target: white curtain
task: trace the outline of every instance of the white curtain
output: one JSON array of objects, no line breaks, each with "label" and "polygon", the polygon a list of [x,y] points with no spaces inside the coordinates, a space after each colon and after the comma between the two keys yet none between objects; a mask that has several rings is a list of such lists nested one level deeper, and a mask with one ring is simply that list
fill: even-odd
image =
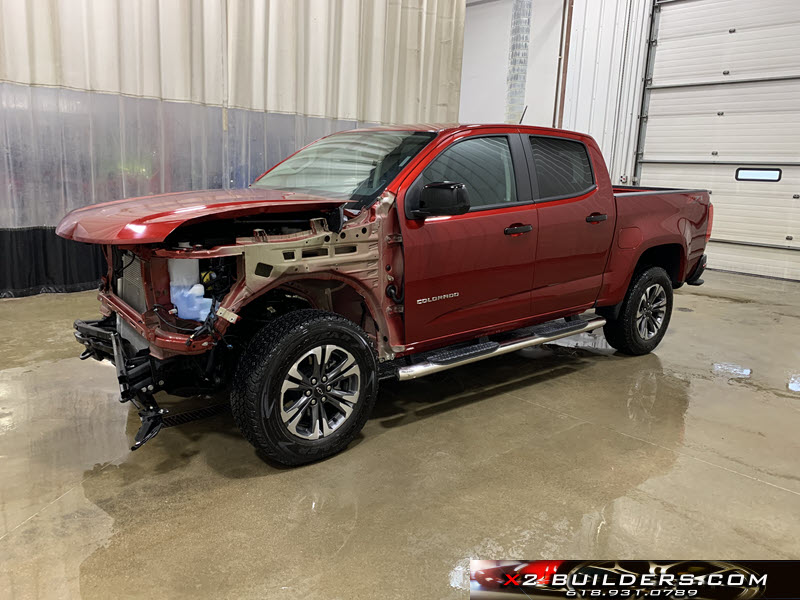
[{"label": "white curtain", "polygon": [[456,121],[458,113],[465,0],[186,0],[0,0],[0,81],[74,89],[336,119],[391,123]]}]

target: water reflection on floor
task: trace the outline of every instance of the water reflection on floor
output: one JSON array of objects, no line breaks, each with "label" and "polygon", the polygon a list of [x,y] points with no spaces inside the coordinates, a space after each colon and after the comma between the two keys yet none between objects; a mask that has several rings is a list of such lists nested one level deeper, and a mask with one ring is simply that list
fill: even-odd
[{"label": "water reflection on floor", "polygon": [[[800,310],[800,285],[711,272],[704,287],[679,290],[669,335],[654,355],[619,357],[597,331],[411,382],[384,384],[372,419],[346,453],[300,469],[279,469],[262,461],[240,435],[228,413],[166,430],[135,454],[127,450],[139,419],[119,402],[111,365],[79,360],[68,329],[72,318],[90,316],[95,304],[91,293],[0,302],[0,318],[30,318],[14,346],[1,349],[0,392],[0,587],[8,597],[149,597],[464,598],[468,592],[468,559],[617,557],[624,558],[676,557],[800,558],[800,440],[800,354],[796,343]],[[37,348],[37,327],[45,327],[51,343]],[[165,397],[164,404],[178,411],[188,407],[186,401]]]}]

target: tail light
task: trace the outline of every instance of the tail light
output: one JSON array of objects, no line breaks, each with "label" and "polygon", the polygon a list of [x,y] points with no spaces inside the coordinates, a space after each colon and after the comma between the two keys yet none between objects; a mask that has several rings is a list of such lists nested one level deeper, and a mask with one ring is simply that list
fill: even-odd
[{"label": "tail light", "polygon": [[705,236],[706,242],[708,242],[711,236],[712,230],[714,211],[713,203],[709,202],[708,209],[708,217],[707,230]]}]

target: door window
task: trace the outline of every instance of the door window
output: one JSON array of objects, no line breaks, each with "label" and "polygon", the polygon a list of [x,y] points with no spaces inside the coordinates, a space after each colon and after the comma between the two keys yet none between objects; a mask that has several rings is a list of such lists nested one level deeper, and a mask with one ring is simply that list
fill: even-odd
[{"label": "door window", "polygon": [[539,189],[539,199],[576,196],[589,191],[594,185],[590,161],[585,147],[582,143],[565,139],[531,136],[530,140],[534,163],[536,177]]},{"label": "door window", "polygon": [[455,182],[462,183],[466,186],[471,207],[478,208],[517,202],[515,178],[511,152],[507,136],[470,138],[459,142],[447,148],[431,162],[422,175],[422,186],[437,182]]}]

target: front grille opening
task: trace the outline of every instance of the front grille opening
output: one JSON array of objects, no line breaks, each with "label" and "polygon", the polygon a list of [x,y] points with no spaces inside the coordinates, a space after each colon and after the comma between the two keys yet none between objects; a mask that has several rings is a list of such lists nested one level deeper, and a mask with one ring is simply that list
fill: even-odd
[{"label": "front grille opening", "polygon": [[116,281],[116,294],[127,304],[138,312],[143,313],[147,311],[141,261],[134,253],[127,251],[120,251],[115,271]]}]

